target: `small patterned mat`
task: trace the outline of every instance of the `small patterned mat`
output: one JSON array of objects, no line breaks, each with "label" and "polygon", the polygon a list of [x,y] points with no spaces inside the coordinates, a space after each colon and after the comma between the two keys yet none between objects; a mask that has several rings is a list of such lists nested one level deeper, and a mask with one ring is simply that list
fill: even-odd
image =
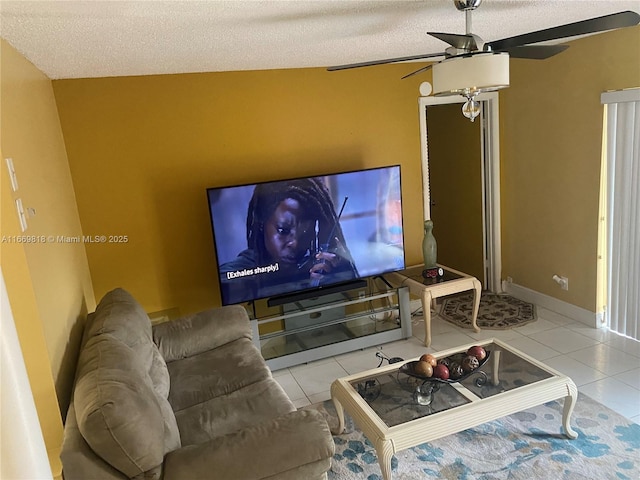
[{"label": "small patterned mat", "polygon": [[[518,299],[506,294],[496,294],[489,292],[482,292],[477,320],[477,325],[482,329],[502,330],[522,326],[536,320],[535,305]],[[473,292],[448,296],[443,300],[440,316],[453,324],[466,328],[471,328],[471,317],[473,309]]]}]

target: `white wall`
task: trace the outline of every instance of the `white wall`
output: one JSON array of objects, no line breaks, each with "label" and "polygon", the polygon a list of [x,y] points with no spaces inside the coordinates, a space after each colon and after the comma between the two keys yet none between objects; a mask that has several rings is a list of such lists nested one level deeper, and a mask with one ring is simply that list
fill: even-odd
[{"label": "white wall", "polygon": [[0,432],[0,478],[15,480],[36,480],[53,479],[31,389],[27,375],[21,348],[19,342],[4,280],[4,276],[0,274],[1,291],[0,304],[1,332],[0,330],[1,350],[0,361],[1,365],[0,380],[1,397]]}]

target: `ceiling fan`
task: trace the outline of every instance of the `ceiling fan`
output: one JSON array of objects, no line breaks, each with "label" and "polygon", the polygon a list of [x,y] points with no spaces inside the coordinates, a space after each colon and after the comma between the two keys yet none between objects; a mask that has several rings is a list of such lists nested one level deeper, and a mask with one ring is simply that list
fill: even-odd
[{"label": "ceiling fan", "polygon": [[465,12],[466,25],[465,34],[427,32],[428,34],[450,44],[443,52],[423,54],[328,67],[327,71],[333,71],[431,58],[444,57],[441,61],[421,68],[402,77],[403,79],[433,68],[433,94],[439,96],[460,94],[468,99],[463,106],[463,114],[472,121],[479,113],[479,103],[473,99],[479,93],[501,89],[509,86],[509,57],[542,60],[558,54],[567,49],[569,45],[538,45],[544,42],[632,26],[640,23],[640,15],[632,11],[625,11],[497,40],[485,42],[471,31],[471,13],[481,5],[482,0],[453,0],[457,10]]}]

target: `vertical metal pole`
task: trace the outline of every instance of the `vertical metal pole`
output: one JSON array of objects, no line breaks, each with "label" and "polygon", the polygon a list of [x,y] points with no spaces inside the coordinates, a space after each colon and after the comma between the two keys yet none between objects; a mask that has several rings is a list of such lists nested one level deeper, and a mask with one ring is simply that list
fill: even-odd
[{"label": "vertical metal pole", "polygon": [[408,287],[404,286],[398,288],[398,302],[401,328],[403,333],[403,338],[410,338],[412,335],[412,326],[409,291]]}]

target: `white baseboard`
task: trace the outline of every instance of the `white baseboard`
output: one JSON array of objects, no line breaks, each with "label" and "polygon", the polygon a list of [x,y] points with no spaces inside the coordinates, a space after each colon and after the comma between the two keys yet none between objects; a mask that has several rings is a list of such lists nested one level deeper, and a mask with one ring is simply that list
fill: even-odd
[{"label": "white baseboard", "polygon": [[605,326],[605,321],[603,312],[593,312],[583,308],[513,283],[504,282],[505,292],[524,301],[530,302],[536,305],[551,311],[587,325],[593,328],[601,328]]}]

